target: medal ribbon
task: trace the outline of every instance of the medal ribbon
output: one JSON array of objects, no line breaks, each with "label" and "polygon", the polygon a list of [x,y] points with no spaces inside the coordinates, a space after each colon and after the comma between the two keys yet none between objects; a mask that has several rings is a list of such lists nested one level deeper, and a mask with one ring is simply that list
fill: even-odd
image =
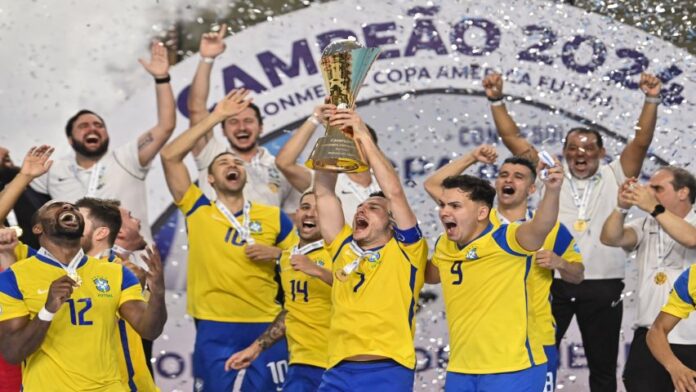
[{"label": "medal ribbon", "polygon": [[298,254],[305,255],[311,252],[324,246],[324,244],[323,240],[319,240],[308,244],[300,248],[298,245],[294,246],[291,252],[291,255],[296,255]]},{"label": "medal ribbon", "polygon": [[[101,163],[102,162],[98,162],[91,168],[91,172],[85,196],[88,197],[94,197],[98,189],[100,179],[102,175],[105,168]],[[78,170],[76,164],[71,165],[71,170],[75,178],[84,186],[78,174]]]},{"label": "medal ribbon", "polygon": [[37,253],[53,261],[65,271],[71,277],[77,274],[77,268],[79,264],[85,256],[84,251],[80,249],[67,266],[57,260],[57,258],[51,254],[48,250],[42,247],[38,251]]},{"label": "medal ribbon", "polygon": [[569,172],[565,174],[569,181],[571,192],[575,206],[578,208],[578,219],[585,221],[587,220],[587,210],[591,194],[597,180],[599,180],[601,176],[596,175],[589,179],[581,198],[578,192],[576,185],[575,180]]},{"label": "medal ribbon", "polygon": [[[496,209],[496,214],[501,224],[510,224],[511,222],[506,218],[502,215],[498,209]],[[530,220],[534,217],[533,216],[531,209],[527,209],[525,216],[526,217],[515,222],[522,222]]]},{"label": "medal ribbon", "polygon": [[374,251],[366,251],[360,248],[358,244],[354,241],[351,241],[350,245],[349,243],[350,249],[358,256],[352,262],[346,265],[342,268],[343,272],[347,275],[349,275],[357,269],[359,265],[361,260],[365,258],[369,258],[375,255],[378,255],[378,252]]},{"label": "medal ribbon", "polygon": [[245,201],[243,209],[243,223],[241,224],[237,221],[236,217],[231,213],[223,203],[216,199],[215,204],[221,213],[223,214],[233,227],[240,235],[242,240],[247,242],[247,244],[252,245],[256,242],[254,240],[251,236],[249,227],[250,221],[250,213],[251,203],[247,200]]}]

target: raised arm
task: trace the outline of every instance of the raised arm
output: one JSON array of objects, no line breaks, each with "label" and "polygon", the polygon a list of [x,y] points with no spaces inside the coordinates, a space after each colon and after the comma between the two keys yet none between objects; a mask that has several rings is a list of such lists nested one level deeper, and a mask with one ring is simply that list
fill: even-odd
[{"label": "raised arm", "polygon": [[225,371],[245,369],[250,366],[253,361],[266,349],[270,347],[285,336],[286,328],[285,321],[287,310],[281,310],[269,327],[253,343],[243,350],[235,353],[229,357],[225,364]]},{"label": "raised arm", "polygon": [[[633,229],[624,225],[625,214],[617,209],[614,209],[603,224],[602,230],[600,236],[601,243],[608,246],[620,247],[627,251],[633,250],[637,244],[637,235]],[[626,210],[631,207],[628,192],[631,186],[635,186],[636,181],[635,178],[629,178],[620,186],[617,204],[618,208]]]},{"label": "raised arm", "polygon": [[19,199],[21,195],[25,190],[32,180],[46,173],[49,169],[53,161],[49,159],[54,150],[53,146],[43,145],[38,147],[32,147],[27,153],[25,157],[20,171],[14,178],[4,189],[0,194],[0,221],[4,221]]},{"label": "raised arm", "polygon": [[354,110],[346,109],[340,109],[330,118],[330,125],[335,126],[352,128],[355,141],[362,150],[375,176],[380,187],[389,201],[393,219],[399,229],[408,229],[417,225],[417,218],[411,209],[407,199],[399,177],[391,163],[373,141],[365,124],[360,117]]},{"label": "raised arm", "polygon": [[245,109],[251,101],[245,99],[248,93],[246,90],[233,90],[216,105],[215,110],[204,118],[203,120],[181,134],[163,148],[160,154],[162,161],[168,187],[175,201],[180,201],[192,182],[186,166],[183,162],[184,158],[194,147],[199,139],[203,137],[210,128]]},{"label": "raised arm", "polygon": [[143,260],[147,263],[148,269],[146,278],[150,293],[149,299],[147,303],[140,301],[128,301],[122,304],[119,309],[122,318],[126,320],[141,337],[150,340],[155,340],[162,332],[167,319],[167,312],[165,302],[165,290],[162,264],[159,253],[156,247],[146,247],[147,256],[142,256]]},{"label": "raised arm", "polygon": [[[199,47],[199,54],[201,58],[197,67],[189,92],[187,102],[187,106],[189,113],[189,123],[191,127],[202,121],[208,114],[207,102],[209,93],[210,80],[211,72],[213,67],[214,59],[225,51],[226,47],[224,40],[227,30],[227,25],[223,24],[217,32],[206,33],[202,35]],[[197,142],[192,151],[196,157],[213,136],[212,126],[205,135]]]},{"label": "raised arm", "polygon": [[638,177],[640,173],[645,156],[652,141],[656,124],[658,103],[660,95],[661,83],[657,77],[651,74],[643,73],[641,75],[639,85],[646,97],[636,128],[635,136],[626,146],[620,156],[620,162],[624,173],[626,177]]},{"label": "raised arm", "polygon": [[[0,354],[7,362],[15,364],[21,363],[41,346],[52,321],[45,321],[44,316],[38,316],[30,320],[28,315],[10,319],[0,322]],[[51,318],[70,297],[72,293],[75,282],[66,275],[63,276],[52,282],[49,288],[46,302],[44,306],[45,311]],[[38,314],[42,315],[44,312]]]},{"label": "raised arm", "polygon": [[648,331],[646,339],[649,349],[655,358],[669,373],[677,392],[696,391],[696,372],[683,364],[674,354],[668,341],[668,335],[681,319],[666,312],[660,312],[652,325]]},{"label": "raised arm", "polygon": [[493,73],[486,76],[482,83],[485,90],[485,93],[491,104],[491,110],[493,119],[498,133],[506,147],[511,151],[513,155],[525,157],[535,163],[539,161],[536,149],[521,135],[517,125],[509,114],[503,100],[503,79],[501,73]]},{"label": "raised arm", "polygon": [[[681,245],[688,248],[696,248],[696,228],[690,224],[683,218],[665,209],[665,212],[660,214],[655,218],[664,231],[672,238]],[[652,213],[659,203],[649,186],[636,184],[627,191],[627,199],[631,204],[636,206],[645,212]],[[685,196],[688,197],[688,188],[684,187],[676,192],[686,192]]]},{"label": "raised arm", "polygon": [[158,121],[156,125],[147,131],[138,138],[138,145],[139,161],[141,166],[145,166],[150,163],[171,136],[176,126],[176,110],[175,101],[169,78],[169,64],[167,50],[165,46],[159,42],[153,42],[151,49],[151,57],[149,62],[139,58],[140,63],[155,79],[155,85],[157,105],[157,113]]},{"label": "raised arm", "polygon": [[303,165],[297,163],[297,160],[311,138],[320,123],[328,118],[335,111],[335,105],[327,104],[323,104],[315,107],[313,113],[292,135],[281,149],[276,157],[275,161],[276,165],[293,187],[298,191],[303,192],[311,186],[312,176],[311,171]]},{"label": "raised arm", "polygon": [[315,174],[314,190],[317,204],[317,211],[319,218],[322,237],[327,244],[331,244],[336,237],[340,232],[345,224],[345,219],[340,201],[335,193],[337,174],[332,172],[317,170]]},{"label": "raised arm", "polygon": [[489,164],[494,163],[497,158],[497,152],[494,146],[490,145],[480,145],[470,152],[452,161],[438,169],[425,180],[424,185],[425,190],[436,203],[442,190],[441,183],[448,177],[458,175],[477,162]]},{"label": "raised arm", "polygon": [[[519,244],[525,249],[531,251],[539,250],[543,245],[545,238],[557,222],[558,218],[560,195],[561,186],[563,181],[563,169],[559,161],[554,158],[555,166],[548,169],[548,176],[544,183],[545,183],[543,196],[532,219],[521,224],[516,234],[516,238]],[[546,168],[546,164],[540,163],[540,169]]]}]

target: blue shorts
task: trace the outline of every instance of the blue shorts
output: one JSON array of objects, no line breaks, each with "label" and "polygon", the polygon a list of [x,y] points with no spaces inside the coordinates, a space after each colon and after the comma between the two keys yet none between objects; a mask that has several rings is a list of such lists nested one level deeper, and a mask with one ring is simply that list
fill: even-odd
[{"label": "blue shorts", "polygon": [[[193,358],[194,386],[195,391],[232,391],[238,372],[234,370],[225,373],[224,364],[231,355],[247,347],[266,330],[270,323],[234,323],[197,320],[196,325],[196,335]],[[280,390],[283,383],[287,369],[287,346],[285,338],[263,352],[246,370],[242,385],[242,391],[273,391]]]},{"label": "blue shorts", "polygon": [[288,371],[282,388],[283,392],[312,392],[317,391],[321,383],[323,373],[325,372],[325,369],[320,367],[310,365],[298,364],[291,364],[288,369]]},{"label": "blue shorts", "polygon": [[558,351],[557,347],[554,345],[550,345],[548,346],[544,346],[544,351],[547,358],[547,367],[545,384],[543,392],[552,392],[555,390],[557,369],[559,364]]},{"label": "blue shorts", "polygon": [[547,366],[543,364],[519,371],[506,373],[484,374],[468,374],[451,372],[447,372],[445,384],[445,392],[538,392],[542,391],[545,383]]},{"label": "blue shorts", "polygon": [[379,360],[381,361],[357,362],[343,361],[334,367],[325,371],[318,392],[350,392],[354,391],[359,392],[363,391],[398,392],[409,392],[413,391],[414,376],[414,370],[405,367],[392,360]]}]

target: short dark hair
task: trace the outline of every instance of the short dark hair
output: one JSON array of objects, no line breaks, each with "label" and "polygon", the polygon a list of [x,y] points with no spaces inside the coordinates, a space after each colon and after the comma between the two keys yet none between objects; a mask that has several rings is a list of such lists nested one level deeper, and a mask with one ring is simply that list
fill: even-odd
[{"label": "short dark hair", "polygon": [[305,197],[309,195],[314,195],[315,193],[314,189],[313,188],[309,188],[302,193],[299,200],[300,204],[301,204]]},{"label": "short dark hair", "polygon": [[108,239],[109,246],[113,246],[116,239],[122,223],[121,215],[119,207],[121,203],[117,200],[101,199],[85,197],[76,202],[75,205],[78,208],[85,208],[89,210],[89,218],[94,222],[96,227],[107,227],[110,231]]},{"label": "short dark hair", "polygon": [[212,168],[217,159],[224,155],[230,155],[236,158],[239,158],[239,156],[234,153],[230,151],[224,151],[216,155],[208,166],[208,174],[212,174]]},{"label": "short dark hair", "polygon": [[577,127],[570,130],[566,135],[564,139],[563,149],[567,148],[567,141],[569,136],[573,133],[588,134],[592,134],[596,136],[597,144],[598,148],[603,148],[603,140],[602,136],[599,131],[595,129],[579,127]]},{"label": "short dark hair", "polygon": [[532,182],[536,181],[536,174],[537,176],[536,168],[533,162],[530,160],[521,156],[514,156],[504,159],[503,164],[509,163],[508,164],[522,165],[526,167],[531,171],[532,177]]},{"label": "short dark hair", "polygon": [[82,109],[68,119],[65,129],[67,138],[72,136],[72,131],[75,123],[79,117],[85,114],[91,114],[99,118],[105,126],[105,123],[102,117],[92,111],[86,109]]},{"label": "short dark hair", "polygon": [[490,208],[492,208],[496,193],[494,187],[486,180],[469,175],[458,175],[456,176],[450,176],[443,180],[442,187],[446,189],[452,189],[457,188],[469,195],[470,200],[477,202],[483,202]]},{"label": "short dark hair", "polygon": [[255,115],[260,126],[261,125],[262,127],[263,123],[263,120],[261,114],[260,108],[252,102],[253,103],[250,103],[248,107],[252,109],[255,113]]},{"label": "short dark hair", "polygon": [[368,197],[378,197],[387,198],[383,191],[379,190],[381,191],[378,191],[370,193]]},{"label": "short dark hair", "polygon": [[682,168],[674,166],[666,166],[657,170],[664,170],[668,171],[673,175],[673,179],[671,182],[675,191],[679,191],[681,189],[686,187],[689,192],[689,198],[692,205],[696,202],[696,178],[688,171]]}]

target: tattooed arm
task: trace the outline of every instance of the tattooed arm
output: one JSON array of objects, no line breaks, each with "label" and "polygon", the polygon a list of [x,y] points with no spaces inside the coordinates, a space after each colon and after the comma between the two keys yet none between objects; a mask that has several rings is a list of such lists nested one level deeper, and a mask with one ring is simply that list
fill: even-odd
[{"label": "tattooed arm", "polygon": [[225,363],[225,371],[245,369],[266,349],[270,347],[285,336],[285,318],[288,311],[282,310],[264,333],[249,346],[243,350],[233,354]]}]

